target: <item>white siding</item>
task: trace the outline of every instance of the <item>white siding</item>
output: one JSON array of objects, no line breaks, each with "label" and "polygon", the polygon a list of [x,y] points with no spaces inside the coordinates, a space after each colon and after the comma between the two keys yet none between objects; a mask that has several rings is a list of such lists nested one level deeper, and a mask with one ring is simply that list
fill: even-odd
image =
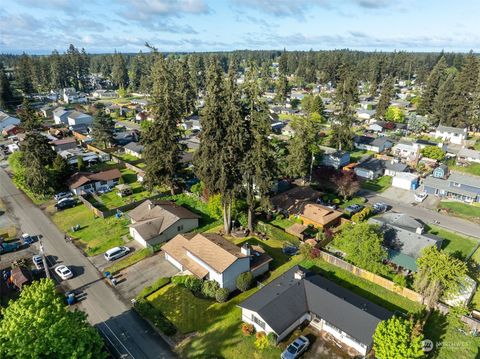
[{"label": "white siding", "polygon": [[147,245],[146,241],[142,238],[142,237],[137,231],[135,228],[130,227],[129,230],[130,234],[134,240],[135,240],[140,243],[143,247],[146,247]]},{"label": "white siding", "polygon": [[286,337],[296,328],[301,325],[304,321],[308,320],[309,322],[311,319],[311,315],[308,313],[306,313],[294,322],[285,330],[280,334],[278,335],[277,342],[279,342]]},{"label": "white siding", "polygon": [[178,269],[181,271],[183,271],[183,266],[177,261],[172,257],[166,253],[165,254],[165,259],[168,261]]},{"label": "white siding", "polygon": [[[256,331],[259,332],[263,331],[267,334],[272,333],[272,332],[276,334],[274,330],[268,325],[268,323],[255,312],[244,308],[242,308],[242,318],[243,322],[254,325]],[[263,328],[252,320],[252,315],[255,315],[257,318],[265,323],[265,328]]]},{"label": "white siding", "polygon": [[250,259],[247,257],[237,259],[234,263],[223,272],[223,281],[222,288],[227,288],[231,291],[236,290],[236,280],[239,275],[250,270]]},{"label": "white siding", "polygon": [[269,263],[267,263],[260,267],[259,267],[253,271],[252,272],[253,277],[257,277],[267,272],[269,268]]},{"label": "white siding", "polygon": [[358,343],[358,342],[351,339],[348,335],[348,334],[340,330],[340,333],[336,328],[331,326],[328,322],[322,320],[323,322],[323,330],[329,333],[337,339],[348,346],[353,348],[363,355],[366,355],[368,348],[366,345]]}]

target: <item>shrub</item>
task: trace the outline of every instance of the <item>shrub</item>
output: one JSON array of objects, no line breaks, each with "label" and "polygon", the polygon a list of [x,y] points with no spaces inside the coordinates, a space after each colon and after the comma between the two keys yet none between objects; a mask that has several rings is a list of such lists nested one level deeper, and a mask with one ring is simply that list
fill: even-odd
[{"label": "shrub", "polygon": [[243,292],[244,292],[249,289],[253,281],[253,276],[251,272],[244,272],[239,275],[236,280],[236,285],[239,290]]},{"label": "shrub", "polygon": [[254,328],[253,324],[243,323],[242,324],[241,328],[243,335],[247,336],[251,335],[255,332],[255,328]]},{"label": "shrub", "polygon": [[195,293],[197,293],[201,291],[203,282],[202,280],[198,278],[193,276],[189,276],[185,281],[184,284],[186,288]]},{"label": "shrub", "polygon": [[178,276],[174,276],[171,278],[171,282],[174,284],[180,285],[184,285],[185,287],[185,283],[188,279],[189,278],[194,276],[188,275],[180,275]]},{"label": "shrub", "polygon": [[176,329],[174,325],[158,310],[154,307],[147,301],[145,299],[141,299],[136,301],[134,308],[141,316],[149,320],[161,331],[165,334],[170,336],[176,333]]},{"label": "shrub", "polygon": [[351,220],[356,223],[358,223],[367,219],[369,218],[372,213],[372,211],[370,207],[365,207],[363,210],[353,215],[352,214]]},{"label": "shrub", "polygon": [[162,278],[164,277],[160,278],[156,281],[150,286],[148,286],[142,289],[142,291],[138,294],[137,299],[142,299],[146,297],[160,289],[171,282],[170,278]]},{"label": "shrub", "polygon": [[274,332],[270,332],[267,336],[270,346],[275,347],[277,344],[277,336]]},{"label": "shrub", "polygon": [[395,274],[393,278],[393,282],[398,286],[402,288],[405,288],[407,285],[407,281],[406,277],[401,274]]},{"label": "shrub", "polygon": [[219,284],[215,281],[211,280],[208,280],[203,282],[201,291],[203,295],[209,298],[215,298],[216,294],[216,292],[219,288]]},{"label": "shrub", "polygon": [[320,255],[320,249],[314,247],[314,248],[311,249],[310,254],[310,258],[313,259],[318,258]]},{"label": "shrub", "polygon": [[257,349],[262,350],[266,349],[269,345],[269,340],[265,333],[266,332],[257,332],[256,335],[255,345]]},{"label": "shrub", "polygon": [[305,259],[309,258],[310,256],[311,251],[313,248],[310,244],[306,243],[303,243],[300,247],[300,252],[301,256]]},{"label": "shrub", "polygon": [[203,192],[204,188],[202,181],[191,186],[190,191],[200,197]]},{"label": "shrub", "polygon": [[296,237],[288,233],[287,233],[282,229],[276,227],[272,225],[261,222],[258,222],[257,226],[257,230],[261,232],[264,232],[268,237],[279,240],[289,242],[293,245],[297,247],[299,246],[300,242],[300,240]]},{"label": "shrub", "polygon": [[332,203],[336,205],[339,205],[341,202],[342,201],[338,198],[334,198],[336,199],[333,199]]},{"label": "shrub", "polygon": [[215,296],[217,302],[222,303],[227,301],[228,299],[229,294],[230,294],[228,289],[226,288],[220,288],[216,291]]}]

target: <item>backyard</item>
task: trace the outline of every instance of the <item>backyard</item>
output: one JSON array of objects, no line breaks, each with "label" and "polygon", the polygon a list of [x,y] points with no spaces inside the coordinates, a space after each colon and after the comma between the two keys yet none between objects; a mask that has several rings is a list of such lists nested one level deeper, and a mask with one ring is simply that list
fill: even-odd
[{"label": "backyard", "polygon": [[452,170],[458,171],[474,175],[480,176],[480,163],[476,164],[471,164],[467,166],[455,166],[449,168]]},{"label": "backyard", "polygon": [[440,208],[446,210],[450,213],[456,216],[471,220],[473,219],[480,220],[480,206],[477,204],[466,204],[461,202],[453,201],[440,201]]},{"label": "backyard", "polygon": [[135,164],[138,162],[142,162],[142,159],[139,158],[133,155],[126,153],[114,153],[114,156],[124,161],[130,163]]},{"label": "backyard", "polygon": [[[64,232],[66,232],[71,236],[77,240],[77,244],[81,247],[88,256],[93,256],[102,253],[111,248],[120,245],[124,243],[123,237],[129,233],[127,225],[130,222],[124,218],[118,219],[114,216],[104,219],[95,216],[85,205],[81,204],[73,208],[67,209],[53,213],[52,218],[53,222]],[[71,228],[77,224],[80,225],[80,230],[72,233]]]},{"label": "backyard", "polygon": [[376,192],[382,192],[384,191],[391,186],[392,182],[392,177],[388,176],[383,176],[381,177],[380,177],[375,180],[368,180],[364,181],[361,183],[361,187],[368,190]]},{"label": "backyard", "polygon": [[374,152],[365,150],[357,150],[350,152],[350,161],[353,162],[358,162],[363,156],[368,155],[374,155]]}]

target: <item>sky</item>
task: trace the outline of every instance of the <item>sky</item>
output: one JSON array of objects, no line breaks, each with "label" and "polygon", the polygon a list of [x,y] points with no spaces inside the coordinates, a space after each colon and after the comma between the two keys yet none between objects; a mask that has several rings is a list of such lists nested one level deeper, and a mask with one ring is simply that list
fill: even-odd
[{"label": "sky", "polygon": [[164,52],[177,51],[183,52],[222,51],[241,49],[261,49],[314,50],[347,48],[368,51],[391,51],[395,50],[414,51],[480,51],[480,0],[224,0],[4,0],[0,12],[0,53],[15,53],[48,54],[55,49],[63,53],[71,43],[92,53],[149,51],[145,46],[145,41]]}]

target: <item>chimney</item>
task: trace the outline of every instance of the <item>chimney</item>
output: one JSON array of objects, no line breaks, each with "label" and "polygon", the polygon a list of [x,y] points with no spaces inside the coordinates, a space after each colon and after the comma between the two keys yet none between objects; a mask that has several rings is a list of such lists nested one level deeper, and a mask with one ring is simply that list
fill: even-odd
[{"label": "chimney", "polygon": [[152,210],[155,206],[153,202],[151,201],[150,200],[148,206],[149,210]]},{"label": "chimney", "polygon": [[423,234],[424,230],[425,229],[421,226],[420,226],[416,228],[416,233],[420,235]]},{"label": "chimney", "polygon": [[305,272],[303,270],[299,269],[294,273],[294,279],[299,280],[301,280],[305,278]]},{"label": "chimney", "polygon": [[248,243],[244,243],[246,244],[242,245],[241,249],[241,253],[244,255],[249,257],[251,253],[249,244]]}]

